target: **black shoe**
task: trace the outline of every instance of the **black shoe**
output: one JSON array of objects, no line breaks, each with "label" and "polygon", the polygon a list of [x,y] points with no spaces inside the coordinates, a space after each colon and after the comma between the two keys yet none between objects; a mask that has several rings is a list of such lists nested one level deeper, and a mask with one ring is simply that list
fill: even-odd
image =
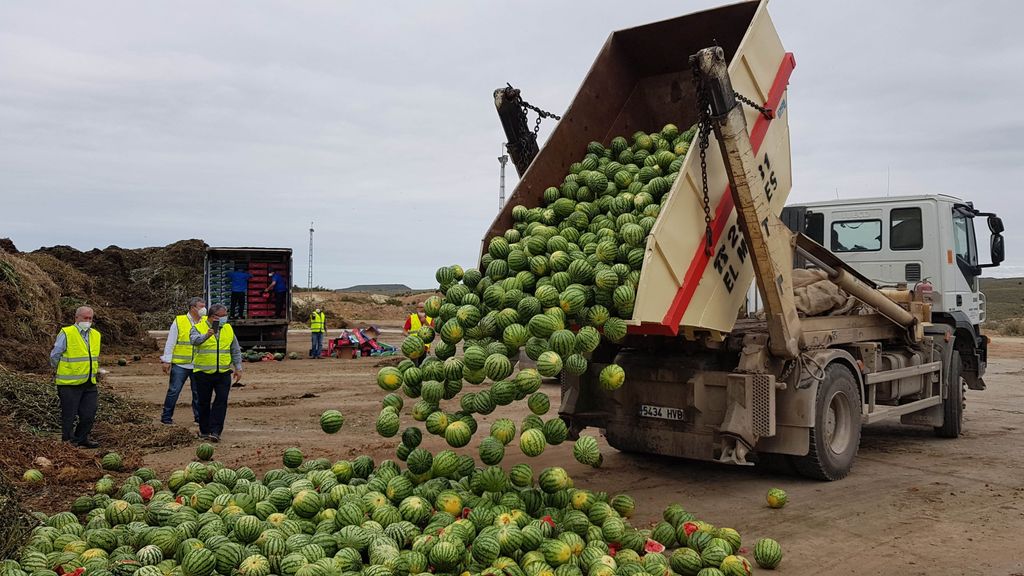
[{"label": "black shoe", "polygon": [[210,434],[206,436],[208,440],[215,443],[219,443],[220,439],[219,435],[215,434]]},{"label": "black shoe", "polygon": [[173,425],[173,421],[161,421],[161,424],[166,426],[170,426]]},{"label": "black shoe", "polygon": [[87,440],[80,441],[76,443],[77,446],[82,448],[93,449],[100,447],[100,443],[90,439],[85,439]]}]

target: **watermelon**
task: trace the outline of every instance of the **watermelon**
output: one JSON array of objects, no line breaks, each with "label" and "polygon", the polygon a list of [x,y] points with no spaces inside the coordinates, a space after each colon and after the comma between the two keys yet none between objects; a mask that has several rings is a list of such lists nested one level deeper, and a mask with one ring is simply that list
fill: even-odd
[{"label": "watermelon", "polygon": [[696,551],[687,547],[681,547],[674,550],[670,558],[670,565],[672,570],[683,576],[695,576],[700,572],[704,565],[700,554]]},{"label": "watermelon", "polygon": [[[415,360],[421,358],[424,354],[426,348],[423,340],[416,334],[409,334],[404,340],[401,346],[401,351],[405,357]],[[445,330],[442,326],[442,338],[444,339]],[[461,339],[461,327],[459,333]],[[449,320],[449,322],[454,322],[454,320]],[[449,340],[445,339],[446,343]]]},{"label": "watermelon", "polygon": [[459,448],[467,445],[472,436],[472,432],[467,424],[460,420],[453,421],[445,428],[444,435],[446,442],[451,446],[455,448]]},{"label": "watermelon", "polygon": [[325,433],[332,434],[337,433],[342,427],[345,419],[339,410],[330,409],[323,412],[320,417],[320,427]]},{"label": "watermelon", "polygon": [[216,568],[216,557],[213,551],[205,548],[195,548],[184,555],[180,566],[183,576],[211,576]]},{"label": "watermelon", "polygon": [[520,448],[524,455],[535,457],[542,454],[547,444],[543,431],[534,427],[533,429],[525,430],[520,434]]},{"label": "watermelon", "polygon": [[481,441],[478,450],[479,457],[481,462],[487,465],[496,465],[500,463],[504,456],[504,443],[500,440],[492,436],[488,436]]},{"label": "watermelon", "polygon": [[505,354],[497,353],[491,353],[485,361],[484,370],[488,378],[494,381],[500,381],[512,375],[513,367],[509,359]]},{"label": "watermelon", "polygon": [[788,501],[788,496],[784,490],[777,488],[771,488],[767,493],[766,498],[768,506],[776,509],[784,507]]},{"label": "watermelon", "polygon": [[574,458],[580,463],[597,468],[601,466],[603,458],[600,452],[597,440],[593,436],[587,435],[580,435],[574,444],[573,449]]},{"label": "watermelon", "polygon": [[377,377],[377,382],[379,387],[386,391],[391,392],[399,389],[403,383],[403,376],[401,371],[394,367],[389,367],[380,368]]},{"label": "watermelon", "polygon": [[122,470],[122,458],[117,452],[109,452],[102,457],[101,462],[101,466],[104,470],[117,471]]},{"label": "watermelon", "polygon": [[527,403],[530,411],[537,415],[544,415],[550,410],[550,400],[546,393],[541,392],[537,392],[529,396]]},{"label": "watermelon", "polygon": [[214,452],[214,448],[212,444],[206,443],[201,443],[196,449],[195,455],[198,460],[205,461],[209,461],[213,458]]},{"label": "watermelon", "polygon": [[555,351],[547,351],[540,354],[537,360],[537,370],[542,376],[549,377],[555,377],[562,371],[562,359]]},{"label": "watermelon", "polygon": [[625,380],[625,374],[623,369],[619,366],[615,364],[610,364],[601,370],[599,377],[599,383],[602,389],[609,391],[616,390],[622,386]]},{"label": "watermelon", "polygon": [[611,341],[617,343],[622,341],[625,337],[627,333],[627,326],[624,321],[616,317],[610,317],[604,323],[603,328],[605,337]]},{"label": "watermelon", "polygon": [[302,463],[304,459],[303,453],[297,448],[292,447],[287,449],[283,453],[283,465],[287,468],[298,468]]},{"label": "watermelon", "polygon": [[757,541],[754,550],[754,558],[759,567],[767,569],[774,569],[778,566],[782,559],[782,551],[777,541],[770,538],[762,538]]},{"label": "watermelon", "polygon": [[397,411],[390,407],[386,407],[379,412],[376,422],[376,430],[378,434],[384,437],[393,437],[398,433],[400,426],[400,420]]},{"label": "watermelon", "polygon": [[27,469],[23,475],[22,480],[27,483],[39,483],[44,480],[44,476],[42,472],[36,469]]},{"label": "watermelon", "polygon": [[551,445],[558,445],[565,441],[568,435],[568,429],[566,423],[559,417],[555,417],[545,422],[542,428],[546,441]]},{"label": "watermelon", "polygon": [[587,371],[588,363],[585,357],[580,354],[571,354],[564,359],[564,370],[568,373],[574,375],[581,375]]}]

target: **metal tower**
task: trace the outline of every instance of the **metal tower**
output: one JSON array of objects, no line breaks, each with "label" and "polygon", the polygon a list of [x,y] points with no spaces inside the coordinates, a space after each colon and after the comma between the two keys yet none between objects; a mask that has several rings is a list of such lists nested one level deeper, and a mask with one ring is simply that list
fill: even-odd
[{"label": "metal tower", "polygon": [[500,175],[499,198],[498,205],[499,211],[504,207],[505,201],[505,167],[509,160],[509,157],[506,152],[506,143],[502,143],[501,149],[503,154],[497,158],[500,164]]},{"label": "metal tower", "polygon": [[308,266],[307,289],[313,289],[313,237],[314,233],[313,222],[311,221],[309,232]]}]

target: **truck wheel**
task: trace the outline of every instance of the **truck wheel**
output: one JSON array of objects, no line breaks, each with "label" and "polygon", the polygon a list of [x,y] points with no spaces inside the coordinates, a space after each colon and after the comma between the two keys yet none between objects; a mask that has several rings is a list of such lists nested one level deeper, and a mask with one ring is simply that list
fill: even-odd
[{"label": "truck wheel", "polygon": [[961,375],[961,363],[959,351],[953,351],[946,380],[947,396],[943,403],[943,426],[933,428],[936,436],[944,438],[958,438],[962,431],[962,424],[965,401],[964,392],[965,382]]},{"label": "truck wheel", "polygon": [[794,464],[801,475],[821,480],[834,481],[845,477],[851,469],[858,449],[861,432],[861,418],[862,404],[857,383],[853,373],[844,365],[834,362],[826,368],[824,379],[818,385],[815,406],[815,426],[810,430],[809,449],[807,456],[793,458]]}]

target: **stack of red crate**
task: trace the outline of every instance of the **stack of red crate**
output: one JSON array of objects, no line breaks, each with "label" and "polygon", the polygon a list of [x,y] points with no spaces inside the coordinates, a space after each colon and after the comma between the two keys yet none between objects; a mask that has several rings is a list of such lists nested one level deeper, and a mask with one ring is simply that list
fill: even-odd
[{"label": "stack of red crate", "polygon": [[249,280],[247,297],[248,305],[248,318],[275,318],[274,298],[272,294],[264,294],[264,290],[270,285],[269,273],[276,272],[282,275],[286,283],[288,282],[286,265],[255,262],[251,262],[248,271],[254,276]]}]

